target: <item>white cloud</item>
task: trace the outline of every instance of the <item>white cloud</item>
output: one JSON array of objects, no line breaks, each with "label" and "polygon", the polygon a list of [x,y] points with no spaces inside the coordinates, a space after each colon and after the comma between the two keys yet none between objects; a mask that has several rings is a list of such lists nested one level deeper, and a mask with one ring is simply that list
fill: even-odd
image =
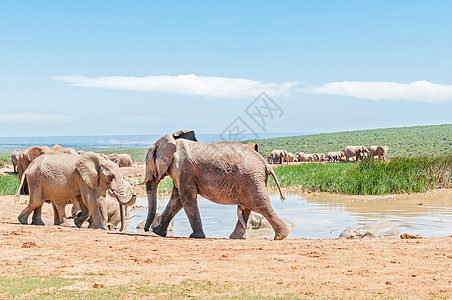
[{"label": "white cloud", "polygon": [[402,100],[426,102],[436,102],[448,100],[452,100],[452,85],[436,84],[423,80],[409,83],[385,82],[367,82],[347,81],[327,83],[321,86],[308,88],[309,89],[304,90],[313,93],[349,96],[358,98],[374,100]]},{"label": "white cloud", "polygon": [[278,95],[289,94],[288,90],[297,83],[270,83],[242,78],[207,77],[191,74],[187,75],[168,76],[170,75],[138,77],[116,76],[89,77],[83,76],[61,76],[53,77],[54,79],[70,83],[71,86],[89,87],[130,90],[138,91],[195,95],[207,97],[232,98],[257,97],[263,90],[270,95]]},{"label": "white cloud", "polygon": [[19,123],[36,122],[56,123],[67,122],[73,120],[73,118],[68,116],[51,114],[0,114],[0,122],[3,123],[8,123],[21,122]]}]

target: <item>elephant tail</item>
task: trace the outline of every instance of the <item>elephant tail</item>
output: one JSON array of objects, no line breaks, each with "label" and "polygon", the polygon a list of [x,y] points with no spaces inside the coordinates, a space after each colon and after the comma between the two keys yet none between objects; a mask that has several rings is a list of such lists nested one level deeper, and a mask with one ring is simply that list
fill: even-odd
[{"label": "elephant tail", "polygon": [[270,165],[266,165],[266,169],[267,175],[272,175],[275,181],[280,194],[281,200],[285,200],[285,198],[281,190],[281,188],[275,173],[273,169]]},{"label": "elephant tail", "polygon": [[25,171],[22,175],[21,180],[20,178],[20,183],[17,193],[15,195],[15,201],[19,201],[20,197],[20,192],[24,183],[25,179]]}]

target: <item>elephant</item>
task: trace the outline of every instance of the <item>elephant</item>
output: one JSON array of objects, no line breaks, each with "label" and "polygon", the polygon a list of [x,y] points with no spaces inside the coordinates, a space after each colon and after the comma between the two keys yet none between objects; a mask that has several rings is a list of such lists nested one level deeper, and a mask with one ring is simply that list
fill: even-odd
[{"label": "elephant", "polygon": [[29,215],[33,211],[32,224],[37,225],[44,225],[41,216],[42,204],[47,200],[52,202],[67,201],[76,198],[81,207],[82,215],[75,219],[75,225],[79,228],[91,213],[93,220],[93,228],[98,229],[105,229],[108,220],[105,201],[107,189],[111,191],[120,203],[127,206],[134,205],[137,196],[133,194],[130,200],[126,199],[123,179],[118,166],[112,162],[104,159],[92,152],[87,152],[81,155],[53,152],[41,155],[33,161],[23,175],[16,198],[20,195],[19,191],[25,179],[29,182],[30,195],[28,206],[17,216],[20,223],[27,224]]},{"label": "elephant", "polygon": [[62,153],[73,154],[78,154],[78,151],[72,148],[64,148],[57,144],[55,144],[51,149],[54,151]]},{"label": "elephant", "polygon": [[256,143],[250,142],[246,144],[248,146],[255,150],[255,151],[259,153],[259,145],[256,141]]},{"label": "elephant", "polygon": [[389,150],[389,147],[387,146],[371,146],[369,149],[369,156],[373,158],[378,157],[378,160],[385,160],[387,151]]},{"label": "elephant", "polygon": [[270,165],[272,162],[272,154],[270,154],[272,153],[268,154],[267,159],[267,161]]},{"label": "elephant", "polygon": [[245,238],[247,222],[251,211],[259,212],[269,221],[275,232],[274,239],[281,240],[288,236],[289,230],[285,224],[277,215],[271,206],[267,188],[268,175],[272,175],[276,183],[282,198],[284,198],[278,181],[272,168],[256,151],[245,145],[237,142],[227,141],[215,143],[200,143],[190,139],[189,135],[194,135],[194,131],[179,131],[173,134],[165,134],[150,147],[145,160],[146,167],[145,178],[146,189],[148,200],[148,213],[144,229],[148,232],[155,216],[157,205],[157,188],[160,181],[168,175],[173,179],[173,188],[170,200],[162,214],[160,225],[152,230],[158,235],[166,237],[168,224],[183,207],[192,228],[191,238],[205,238],[197,202],[197,194],[218,204],[237,205],[238,220],[234,230],[229,238]]},{"label": "elephant", "polygon": [[21,151],[16,149],[16,150],[13,151],[11,155],[11,161],[13,165],[13,172],[16,173],[18,172],[17,164],[19,157],[21,153]]},{"label": "elephant", "polygon": [[383,219],[378,219],[378,220],[363,227],[358,228],[350,227],[346,228],[339,236],[340,239],[358,239],[381,238],[399,238],[400,232],[390,221]]},{"label": "elephant", "polygon": [[130,155],[125,153],[120,153],[122,154],[112,154],[108,155],[108,157],[111,161],[115,163],[120,167],[132,167],[133,161],[132,163],[132,159]]},{"label": "elephant", "polygon": [[303,152],[297,152],[295,153],[295,157],[296,157],[298,162],[305,162],[309,161],[309,157]]},{"label": "elephant", "polygon": [[363,146],[346,146],[343,152],[345,152],[344,153],[346,157],[346,161],[350,161],[351,156],[352,157],[355,157],[355,161],[359,161],[364,158],[367,157],[368,151],[367,147]]},{"label": "elephant", "polygon": [[[19,157],[17,161],[17,168],[19,179],[22,178],[23,175],[25,171],[34,159],[46,153],[53,152],[53,150],[46,146],[35,146],[28,148],[21,153],[20,153]],[[28,184],[25,178],[25,181],[20,191],[22,193],[27,193],[28,195]]]},{"label": "elephant", "polygon": [[326,155],[321,153],[313,153],[315,154],[311,154],[311,161],[318,162],[322,162],[326,161]]},{"label": "elephant", "polygon": [[277,163],[282,164],[284,160],[285,161],[286,161],[288,165],[288,151],[286,150],[274,150],[270,152],[271,158],[271,160],[273,164]]},{"label": "elephant", "polygon": [[295,155],[293,153],[289,152],[287,154],[287,159],[286,157],[287,162],[294,162]]},{"label": "elephant", "polygon": [[335,152],[329,152],[327,153],[327,157],[330,162],[339,162],[343,160],[344,157],[345,159],[345,153],[341,151],[337,151]]},{"label": "elephant", "polygon": [[[114,199],[115,195],[109,190],[106,198],[107,220],[107,228],[111,230],[116,228],[119,223],[121,223],[120,231],[123,231],[125,227],[125,221],[126,219],[124,210],[128,208],[126,207],[124,208],[119,202]],[[64,201],[52,202],[54,213],[54,225],[71,226],[66,216],[65,208],[67,204],[72,204],[71,214],[74,218],[78,215],[81,208],[77,198],[74,198],[68,201]],[[132,197],[132,188],[129,182],[123,179],[124,187],[124,195],[126,199]],[[90,228],[92,225],[92,217],[88,220],[90,223]],[[100,210],[101,215],[104,215],[104,211]],[[101,205],[100,209],[105,209]]]}]

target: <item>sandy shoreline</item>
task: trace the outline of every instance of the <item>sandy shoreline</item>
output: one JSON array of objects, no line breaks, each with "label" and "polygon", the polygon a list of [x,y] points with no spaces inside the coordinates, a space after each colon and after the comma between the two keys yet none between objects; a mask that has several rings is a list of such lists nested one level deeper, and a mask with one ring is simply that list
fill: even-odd
[{"label": "sandy shoreline", "polygon": [[[0,196],[0,240],[0,267],[2,276],[16,276],[27,274],[31,276],[51,275],[80,277],[80,288],[91,288],[93,282],[100,280],[106,286],[112,286],[143,282],[152,278],[152,282],[174,284],[187,280],[203,281],[252,288],[265,295],[280,296],[287,294],[361,298],[378,297],[417,298],[452,297],[452,237],[432,238],[413,240],[331,240],[287,239],[282,241],[264,240],[244,240],[214,239],[196,240],[185,238],[163,238],[150,234],[124,233],[61,227],[50,225],[42,226],[20,225],[16,218],[28,201],[28,196],[22,196],[20,202],[15,202],[13,196]],[[43,217],[45,224],[52,224],[53,216],[50,205],[43,205]],[[92,276],[87,283],[86,275],[95,273],[108,274],[108,276]]]}]

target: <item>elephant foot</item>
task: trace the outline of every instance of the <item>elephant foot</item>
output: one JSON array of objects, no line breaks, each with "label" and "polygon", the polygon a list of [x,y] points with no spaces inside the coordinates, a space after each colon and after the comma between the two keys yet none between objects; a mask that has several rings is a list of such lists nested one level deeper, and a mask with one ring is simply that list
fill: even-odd
[{"label": "elephant foot", "polygon": [[164,230],[160,229],[160,226],[156,227],[153,230],[154,233],[160,236],[165,237],[167,236],[167,230]]},{"label": "elephant foot", "polygon": [[18,220],[21,224],[27,225],[28,223],[28,222],[27,218],[25,218],[20,216],[19,215]]},{"label": "elephant foot", "polygon": [[277,240],[282,240],[286,238],[289,234],[289,230],[287,229],[282,231],[281,231],[275,234],[275,235],[274,239]]},{"label": "elephant foot", "polygon": [[97,226],[93,226],[93,229],[97,229],[106,230],[106,229],[103,225],[99,225]]},{"label": "elephant foot", "polygon": [[32,220],[32,223],[30,224],[34,225],[43,226],[46,224],[41,220]]},{"label": "elephant foot", "polygon": [[245,232],[241,233],[238,233],[234,231],[234,232],[231,233],[229,237],[231,239],[246,239],[246,234]]},{"label": "elephant foot", "polygon": [[190,238],[194,238],[203,239],[205,238],[205,235],[203,231],[199,231],[201,232],[192,232],[194,233],[190,234]]},{"label": "elephant foot", "polygon": [[82,219],[78,217],[77,216],[74,220],[75,225],[79,228],[81,228],[83,224],[84,220],[80,220]]}]

